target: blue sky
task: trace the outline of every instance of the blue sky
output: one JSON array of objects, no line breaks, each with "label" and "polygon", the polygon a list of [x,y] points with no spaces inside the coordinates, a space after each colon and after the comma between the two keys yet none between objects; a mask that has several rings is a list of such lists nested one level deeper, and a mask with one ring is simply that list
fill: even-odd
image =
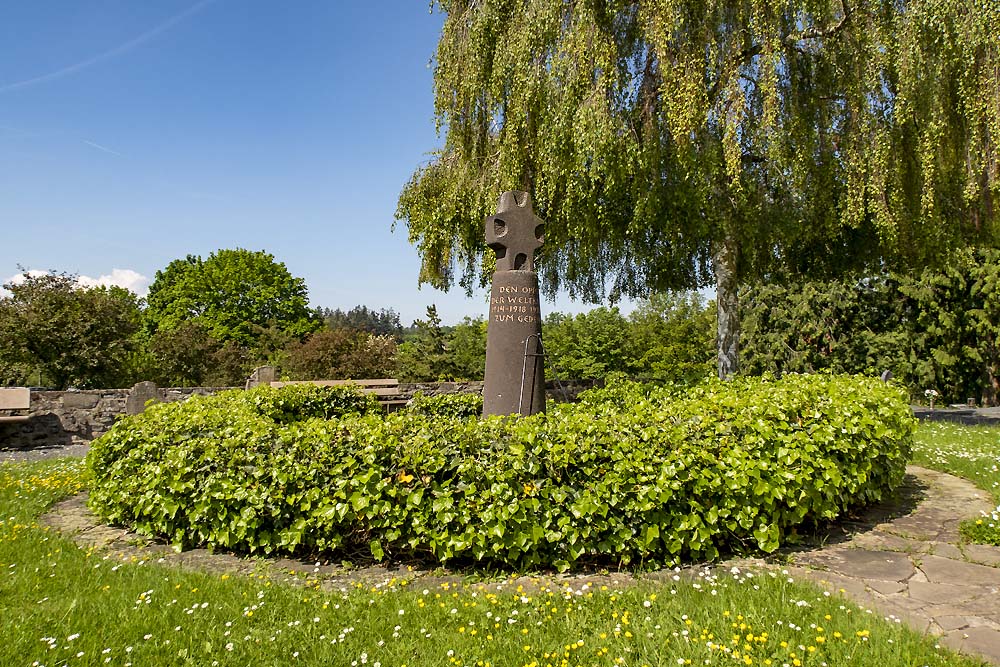
[{"label": "blue sky", "polygon": [[[443,19],[422,0],[385,0],[380,2],[193,0],[38,0],[4,3],[0,9],[0,271],[0,281],[18,274],[18,268],[64,271],[107,282],[110,278],[139,290],[173,259],[235,247],[268,251],[306,281],[313,305],[347,309],[357,304],[397,310],[406,325],[434,302],[446,323],[486,312],[485,296],[417,288],[418,259],[402,223],[391,233],[397,195],[411,174],[441,142],[434,131],[431,61]],[[560,299],[545,310],[578,311],[590,307]]]}]

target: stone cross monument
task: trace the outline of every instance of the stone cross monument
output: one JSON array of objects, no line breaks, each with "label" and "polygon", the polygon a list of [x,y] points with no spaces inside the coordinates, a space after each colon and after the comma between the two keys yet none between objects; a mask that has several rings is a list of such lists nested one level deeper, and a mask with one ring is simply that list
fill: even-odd
[{"label": "stone cross monument", "polygon": [[506,192],[501,195],[496,215],[485,218],[485,235],[488,246],[496,252],[496,270],[493,279],[489,311],[484,392],[484,415],[534,414],[545,410],[544,361],[542,355],[538,278],[534,270],[534,253],[543,243],[543,221],[534,214],[529,193],[523,192]]}]

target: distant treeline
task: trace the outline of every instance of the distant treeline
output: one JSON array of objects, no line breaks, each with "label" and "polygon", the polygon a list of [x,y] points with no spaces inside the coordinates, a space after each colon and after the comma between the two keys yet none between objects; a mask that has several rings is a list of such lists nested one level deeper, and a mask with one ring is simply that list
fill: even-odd
[{"label": "distant treeline", "polygon": [[[25,276],[22,282],[5,286],[11,295],[0,298],[0,384],[90,388],[129,386],[140,380],[152,380],[163,386],[241,386],[253,367],[274,364],[287,379],[336,379],[392,377],[405,381],[480,380],[484,373],[487,323],[483,318],[467,318],[455,326],[444,326],[432,304],[424,317],[403,328],[397,311],[359,305],[350,309],[308,309],[305,286],[267,253],[225,249],[204,260],[190,256],[159,271],[145,301],[123,288],[82,288],[71,275]],[[1000,250],[959,252],[947,265],[912,276],[891,274],[834,281],[758,286],[742,291],[742,374],[819,372],[878,374],[887,369],[909,388],[915,401],[932,389],[944,400],[996,405],[1000,388]],[[542,322],[547,377],[564,380],[600,379],[614,373],[661,382],[693,383],[715,373],[715,306],[695,293],[654,294],[626,316],[615,307],[601,307],[576,315],[549,313]]]}]

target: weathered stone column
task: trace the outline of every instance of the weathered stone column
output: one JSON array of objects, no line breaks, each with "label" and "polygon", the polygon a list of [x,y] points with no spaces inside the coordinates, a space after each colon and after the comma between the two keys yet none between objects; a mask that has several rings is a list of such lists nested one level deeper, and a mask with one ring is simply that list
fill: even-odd
[{"label": "weathered stone column", "polygon": [[529,194],[525,192],[505,192],[501,196],[496,215],[486,218],[486,242],[497,255],[496,271],[493,277],[488,323],[484,395],[484,415],[534,414],[545,410],[544,360],[542,354],[538,278],[533,266],[534,252],[542,245],[544,222],[534,215]]}]

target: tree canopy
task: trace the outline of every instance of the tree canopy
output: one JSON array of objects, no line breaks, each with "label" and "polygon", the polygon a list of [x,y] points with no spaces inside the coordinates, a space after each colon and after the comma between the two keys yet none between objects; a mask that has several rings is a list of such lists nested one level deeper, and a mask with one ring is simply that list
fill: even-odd
[{"label": "tree canopy", "polygon": [[133,335],[140,329],[140,310],[136,295],[121,287],[81,287],[74,275],[62,274],[31,275],[26,273],[22,282],[3,285],[12,294],[0,300],[0,383],[26,384],[32,380],[60,388],[75,386],[79,388],[110,387],[119,383],[134,346]]},{"label": "tree canopy", "polygon": [[376,335],[363,330],[346,327],[320,330],[301,343],[294,342],[285,350],[280,363],[282,371],[294,380],[315,380],[338,379],[380,378],[392,377],[395,373],[397,345],[391,335]]},{"label": "tree canopy", "polygon": [[363,305],[359,305],[345,312],[339,308],[335,309],[323,308],[320,313],[328,329],[351,329],[357,331],[363,331],[378,336],[391,336],[398,339],[402,333],[402,327],[399,314],[392,308],[376,310]]},{"label": "tree canopy", "polygon": [[493,259],[485,250],[482,225],[502,190],[528,189],[547,230],[538,265],[543,288],[550,293],[561,287],[586,300],[718,284],[721,329],[731,329],[737,282],[803,273],[817,277],[865,265],[918,266],[934,260],[944,249],[965,243],[996,244],[998,237],[995,202],[1000,191],[999,6],[982,0],[803,0],[775,3],[762,0],[614,0],[568,3],[561,0],[438,0],[446,17],[435,60],[435,110],[445,145],[417,171],[401,193],[396,217],[405,221],[422,257],[421,280],[445,289],[457,282],[468,289],[489,279]]},{"label": "tree canopy", "polygon": [[955,253],[946,264],[917,273],[858,277],[836,281],[810,281],[750,288],[741,304],[745,326],[745,371],[749,373],[806,373],[825,371],[840,373],[878,373],[890,369],[897,380],[910,389],[912,400],[925,401],[924,390],[938,391],[943,403],[964,402],[971,397],[983,405],[996,405],[1000,399],[1000,250],[962,250]]},{"label": "tree canopy", "polygon": [[172,329],[160,329],[143,341],[147,352],[146,365],[141,369],[145,374],[142,379],[153,379],[162,386],[242,386],[255,361],[263,363],[263,359],[232,340],[223,342],[213,337],[204,323],[199,318],[182,322]]},{"label": "tree canopy", "polygon": [[696,294],[654,294],[642,303],[626,318],[617,309],[601,307],[575,315],[552,313],[544,321],[546,365],[546,377],[561,380],[601,379],[617,373],[643,379],[686,384],[703,380],[711,370],[713,342],[713,312]]},{"label": "tree canopy", "polygon": [[322,326],[321,318],[309,308],[306,285],[303,279],[292,276],[283,263],[275,261],[272,255],[263,251],[252,251],[241,249],[223,249],[212,253],[207,259],[192,255],[173,261],[163,270],[157,272],[148,294],[145,318],[148,331],[173,330],[186,321],[198,320],[213,338],[223,343],[231,342],[254,348],[269,328],[275,328],[282,333],[300,338]]}]

